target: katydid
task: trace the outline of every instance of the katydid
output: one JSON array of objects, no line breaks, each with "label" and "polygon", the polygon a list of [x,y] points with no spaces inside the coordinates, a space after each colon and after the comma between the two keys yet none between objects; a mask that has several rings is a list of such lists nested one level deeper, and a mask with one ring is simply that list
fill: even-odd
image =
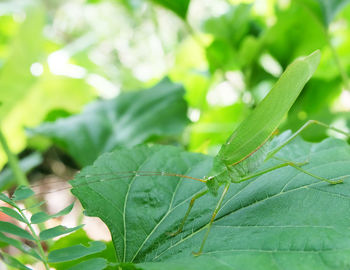
[{"label": "katydid", "polygon": [[210,176],[205,181],[207,185],[208,189],[194,196],[190,204],[183,220],[178,230],[173,235],[181,232],[187,218],[196,199],[209,192],[216,194],[219,187],[224,185],[224,189],[216,206],[199,250],[193,255],[200,255],[203,249],[211,227],[220,208],[231,183],[239,183],[260,175],[285,166],[290,166],[320,180],[333,184],[341,183],[343,179],[337,180],[331,180],[318,176],[306,171],[300,167],[303,163],[295,163],[291,161],[287,161],[274,167],[262,171],[256,172],[256,170],[262,163],[271,158],[281,149],[306,128],[312,124],[317,124],[331,129],[347,136],[350,135],[340,130],[317,121],[311,120],[304,125],[293,135],[282,144],[273,149],[269,149],[268,141],[281,123],[287,113],[299,95],[307,81],[309,80],[315,71],[320,61],[320,52],[317,50],[308,56],[297,59],[289,66],[281,76],[275,85],[266,96],[240,125],[222,146],[218,154],[214,159],[214,165]]},{"label": "katydid", "polygon": [[[299,95],[304,86],[316,69],[320,59],[320,52],[316,51],[309,56],[295,60],[286,70],[275,85],[268,94],[262,101],[240,125],[228,139],[214,159],[214,165],[212,170],[208,177],[204,179],[200,179],[175,173],[143,171],[127,172],[119,172],[114,176],[103,181],[113,180],[130,177],[131,175],[138,176],[155,176],[159,175],[179,177],[195,180],[206,183],[207,189],[197,194],[193,197],[177,231],[170,235],[175,235],[181,232],[195,202],[199,198],[208,193],[216,195],[220,187],[224,186],[222,193],[215,208],[198,252],[193,254],[199,255],[203,250],[213,222],[220,208],[231,183],[239,183],[282,167],[290,166],[302,172],[320,180],[332,184],[342,183],[342,179],[327,179],[304,170],[301,166],[307,162],[282,161],[279,165],[263,170],[258,171],[260,165],[267,160],[274,157],[276,153],[280,150],[292,140],[307,127],[313,124],[317,124],[328,128],[348,136],[350,135],[340,130],[317,121],[310,120],[296,132],[281,144],[271,150],[268,142]],[[112,174],[102,174],[107,176]]]}]

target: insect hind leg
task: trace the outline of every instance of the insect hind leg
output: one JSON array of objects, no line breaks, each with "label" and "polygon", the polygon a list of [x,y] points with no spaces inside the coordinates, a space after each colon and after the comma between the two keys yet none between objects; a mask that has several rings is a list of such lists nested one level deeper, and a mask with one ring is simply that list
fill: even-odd
[{"label": "insect hind leg", "polygon": [[271,158],[285,146],[298,136],[299,134],[307,128],[312,125],[318,125],[334,131],[341,134],[346,135],[344,136],[350,137],[350,133],[346,132],[319,121],[315,120],[309,120],[300,128],[284,142],[276,147],[271,151],[268,154],[265,160],[267,160]]},{"label": "insect hind leg", "polygon": [[244,177],[236,180],[232,178],[232,183],[240,183],[256,177],[281,168],[289,166],[294,168],[321,181],[328,182],[326,183],[333,184],[338,184],[343,182],[343,179],[328,179],[314,174],[300,167],[308,163],[308,161],[300,162],[296,162],[285,160],[281,158],[277,157],[273,158],[284,162],[282,163],[277,165],[254,173]]},{"label": "insect hind leg", "polygon": [[316,175],[306,170],[301,167],[302,166],[310,162],[307,160],[303,162],[296,162],[290,161],[277,157],[273,157],[273,158],[284,162],[289,166],[294,168],[314,178],[318,179],[318,180],[326,182],[330,184],[336,184],[343,183],[343,178],[337,179],[330,179]]},{"label": "insect hind leg", "polygon": [[306,170],[305,170],[300,166],[292,162],[288,165],[300,171],[321,181],[323,181],[333,185],[336,184],[343,183],[343,178],[337,179],[328,179],[314,174]]}]

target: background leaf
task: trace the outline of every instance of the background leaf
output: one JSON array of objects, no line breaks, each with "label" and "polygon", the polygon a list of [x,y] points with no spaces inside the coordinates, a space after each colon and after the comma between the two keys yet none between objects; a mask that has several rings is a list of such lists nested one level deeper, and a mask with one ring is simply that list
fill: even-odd
[{"label": "background leaf", "polygon": [[180,17],[185,20],[187,15],[187,11],[190,3],[190,0],[179,0],[175,1],[169,0],[152,0],[155,2],[172,11],[178,15]]},{"label": "background leaf", "polygon": [[21,228],[13,224],[8,222],[0,221],[0,231],[3,232],[15,235],[19,237],[21,237],[28,240],[34,240],[33,236],[28,232]]},{"label": "background leaf", "polygon": [[[39,60],[41,56],[43,48],[43,38],[41,34],[44,22],[43,10],[38,5],[37,7],[33,6],[29,10],[27,14],[27,18],[20,27],[16,36],[12,41],[10,56],[8,60],[1,69],[0,78],[0,89],[6,89],[6,91],[0,91],[0,99],[3,104],[0,108],[0,118],[4,118],[13,108],[20,101],[26,96],[28,87],[35,83],[36,79],[30,72],[30,66],[35,62]],[[26,51],[23,50],[23,44],[26,44]]]},{"label": "background leaf", "polygon": [[2,193],[0,193],[0,200],[9,204],[10,205],[14,207],[18,207],[17,206],[9,197]]},{"label": "background leaf", "polygon": [[[0,108],[0,116],[3,131],[6,137],[11,139],[9,143],[11,149],[17,153],[23,150],[27,145],[27,137],[24,131],[24,126],[36,126],[44,119],[46,114],[54,108],[63,108],[72,112],[77,112],[87,101],[96,96],[89,85],[82,79],[54,75],[45,59],[54,51],[61,47],[43,34],[47,19],[47,7],[39,1],[27,1],[23,3],[8,1],[1,7],[2,12],[0,18],[7,17],[13,18],[7,23],[1,22],[0,32],[7,32],[8,40],[6,44],[1,33],[0,58],[0,100],[2,104]],[[0,168],[4,165],[7,159],[6,155],[0,149]],[[39,74],[33,75],[33,65],[39,65],[40,69]]]},{"label": "background leaf", "polygon": [[[95,258],[103,258],[109,262],[115,263],[115,254],[112,242],[106,242],[106,249],[103,250],[97,253],[92,254],[73,261],[62,262],[56,263],[50,263],[50,267],[51,266],[58,270],[65,270],[87,260]],[[75,232],[61,238],[56,241],[51,247],[50,251],[65,248],[73,245],[77,245],[81,244],[87,247],[93,240],[89,238],[84,230],[80,229]],[[107,270],[114,270],[116,267],[108,267]]]},{"label": "background leaf", "polygon": [[291,1],[291,6],[287,9],[277,10],[277,22],[265,32],[263,37],[266,48],[273,57],[285,68],[292,60],[301,55],[307,55],[314,51],[315,48],[323,48],[327,43],[326,33],[324,27],[304,3],[300,1]]},{"label": "background leaf", "polygon": [[45,212],[38,212],[32,215],[31,219],[31,223],[34,224],[36,224],[44,222],[52,218],[55,218],[60,217],[66,215],[71,212],[72,208],[73,210],[74,203],[71,204],[62,210],[55,214],[50,215]]},{"label": "background leaf", "polygon": [[331,1],[325,0],[317,0],[319,3],[321,7],[323,14],[324,19],[323,22],[324,22],[326,26],[328,26],[334,18],[341,10],[343,8],[348,4],[350,3],[350,1],[348,0],[335,0]]},{"label": "background leaf", "polygon": [[27,267],[15,258],[5,253],[0,253],[0,256],[5,263],[10,266],[14,267],[16,269],[25,270],[29,270],[31,269]]},{"label": "background leaf", "polygon": [[20,186],[18,187],[17,187],[12,197],[13,202],[14,201],[17,201],[24,200],[34,195],[34,191],[30,188],[26,186]]},{"label": "background leaf", "polygon": [[83,227],[85,225],[80,225],[72,228],[68,228],[64,226],[60,225],[57,226],[49,229],[44,230],[40,232],[39,237],[42,240],[46,240],[54,238],[58,236],[59,236],[73,232]]},{"label": "background leaf", "polygon": [[37,251],[36,250],[31,248],[25,244],[18,240],[8,237],[2,233],[0,231],[0,241],[7,244],[12,246],[16,248],[22,252],[30,255],[35,258],[39,260],[41,260],[41,258]]},{"label": "background leaf", "polygon": [[94,258],[82,262],[68,269],[69,270],[78,270],[82,269],[91,270],[99,270],[104,269],[106,268],[108,264],[106,260],[102,258]]},{"label": "background leaf", "polygon": [[131,146],[143,142],[153,136],[168,136],[180,134],[188,121],[186,115],[187,106],[183,98],[184,90],[180,85],[171,83],[167,78],[155,86],[147,90],[136,92],[125,93],[113,100],[99,101],[90,104],[81,114],[58,120],[52,123],[45,123],[38,127],[30,131],[32,135],[37,134],[43,135],[49,137],[66,151],[81,165],[91,164],[101,153],[109,151],[118,146],[123,145],[127,145]]},{"label": "background leaf", "polygon": [[18,212],[11,208],[5,207],[0,207],[0,211],[13,218],[21,222],[25,223],[25,220],[23,218]]},{"label": "background leaf", "polygon": [[89,243],[89,246],[78,245],[72,246],[65,248],[54,250],[49,253],[48,259],[50,263],[69,261],[75,260],[83,257],[89,255],[100,252],[106,248],[106,245],[102,242],[96,241]]},{"label": "background leaf", "polygon": [[[35,167],[42,163],[43,159],[39,153],[36,152],[24,158],[19,161],[19,165],[23,172],[27,173]],[[14,176],[12,170],[9,168],[5,168],[5,169],[1,171],[0,178],[0,190],[4,190],[7,187],[15,182]]]}]

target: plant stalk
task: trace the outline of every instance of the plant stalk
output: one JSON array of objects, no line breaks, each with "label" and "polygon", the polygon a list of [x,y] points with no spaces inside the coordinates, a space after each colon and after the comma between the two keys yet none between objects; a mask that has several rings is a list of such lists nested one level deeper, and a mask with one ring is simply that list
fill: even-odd
[{"label": "plant stalk", "polygon": [[[2,146],[8,158],[9,165],[13,172],[17,185],[22,185],[30,187],[29,181],[23,171],[21,170],[17,156],[11,151],[9,147],[5,137],[0,127],[0,143]],[[39,203],[33,198],[28,198],[24,203],[25,207],[28,208]],[[40,231],[45,229],[45,225],[43,224],[39,224]],[[40,207],[36,207],[32,210],[35,211],[40,211]]]},{"label": "plant stalk", "polygon": [[41,244],[40,238],[39,237],[35,232],[34,228],[32,227],[30,222],[26,217],[22,210],[23,209],[17,208],[25,222],[29,229],[31,233],[38,248],[39,253],[41,257],[46,270],[50,270],[50,267],[49,267],[47,258],[44,250]]},{"label": "plant stalk", "polygon": [[14,174],[17,184],[18,185],[20,185],[29,186],[29,182],[20,167],[19,164],[17,157],[13,154],[8,145],[4,135],[2,132],[1,128],[0,130],[0,143],[2,146],[8,158],[8,161],[11,168]]}]

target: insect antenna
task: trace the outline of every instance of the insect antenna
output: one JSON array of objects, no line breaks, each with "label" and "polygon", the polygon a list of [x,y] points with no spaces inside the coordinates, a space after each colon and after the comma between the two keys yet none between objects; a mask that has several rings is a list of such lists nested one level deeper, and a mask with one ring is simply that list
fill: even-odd
[{"label": "insect antenna", "polygon": [[[118,180],[133,177],[137,177],[141,176],[145,177],[160,176],[166,176],[184,178],[201,182],[205,183],[207,180],[190,176],[175,173],[164,172],[146,171],[121,171],[119,172],[97,173],[83,175],[79,176],[84,178],[89,179],[96,177],[102,177],[106,176],[105,178],[93,180],[85,183],[78,184],[74,186],[68,186],[48,191],[36,193],[37,196],[42,195],[58,192],[70,189],[75,187],[86,186],[91,184],[105,182]],[[41,187],[46,184],[53,185],[57,184],[62,185],[62,183],[69,184],[66,182],[62,182],[62,180],[55,180],[48,183],[42,184],[34,184],[30,186],[34,190]]]}]

